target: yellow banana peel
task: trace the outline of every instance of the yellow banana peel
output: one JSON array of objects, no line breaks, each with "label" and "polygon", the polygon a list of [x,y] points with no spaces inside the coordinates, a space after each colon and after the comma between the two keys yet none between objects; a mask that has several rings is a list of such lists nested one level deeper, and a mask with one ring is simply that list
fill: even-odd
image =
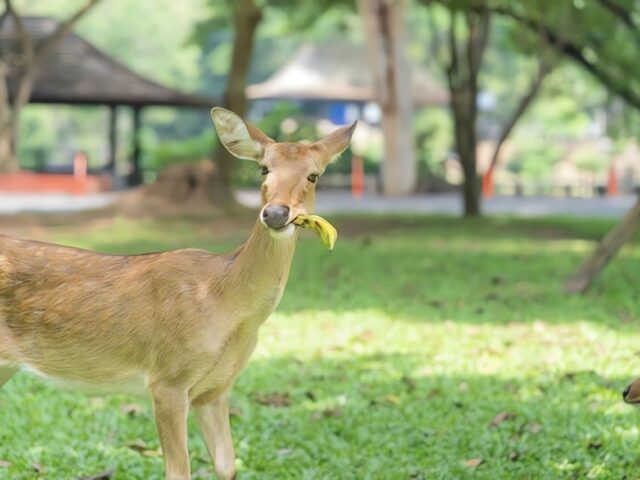
[{"label": "yellow banana peel", "polygon": [[316,233],[320,238],[325,246],[331,251],[334,248],[337,237],[337,231],[333,225],[323,218],[317,215],[307,215],[301,214],[294,219],[293,223],[298,226],[309,229]]}]

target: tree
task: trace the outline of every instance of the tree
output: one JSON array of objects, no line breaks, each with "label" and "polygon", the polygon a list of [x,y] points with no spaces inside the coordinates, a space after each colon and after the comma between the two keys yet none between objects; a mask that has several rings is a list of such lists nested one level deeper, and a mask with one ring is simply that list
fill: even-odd
[{"label": "tree", "polygon": [[[618,96],[634,108],[640,110],[640,82],[634,81],[640,74],[640,65],[637,60],[637,52],[640,45],[640,18],[637,11],[637,3],[633,0],[596,0],[589,2],[556,2],[542,5],[534,0],[515,1],[497,0],[490,3],[491,10],[513,20],[522,26],[537,34],[559,52],[575,62],[596,78],[612,93]],[[600,272],[640,227],[640,201],[604,238],[589,257],[567,281],[564,288],[567,293],[582,293],[586,291]],[[474,2],[474,8],[483,8],[485,2]],[[565,18],[565,24],[557,25],[558,18]],[[564,28],[569,21],[572,28]],[[562,15],[557,11],[562,7]]]},{"label": "tree", "polygon": [[412,194],[416,187],[417,175],[415,156],[413,145],[413,102],[408,64],[406,58],[405,1],[375,0],[358,0],[358,7],[364,23],[377,100],[383,113],[382,119],[385,149],[382,176],[383,191],[387,195]]},{"label": "tree", "polygon": [[[451,96],[450,107],[454,123],[454,143],[464,175],[463,191],[464,211],[465,216],[478,216],[481,211],[479,180],[477,172],[477,129],[478,113],[477,100],[480,89],[480,78],[491,34],[492,12],[487,8],[466,2],[447,0],[438,1],[425,0],[421,2],[429,9],[429,28],[431,32],[431,42],[430,49],[444,71]],[[544,80],[551,68],[551,64],[546,58],[546,54],[539,41],[535,46],[536,52],[541,58],[537,72],[510,115],[501,127],[489,170],[489,175],[496,166],[501,147],[515,128],[517,123],[531,105],[539,92]],[[440,22],[436,22],[434,11],[437,3],[445,8],[445,18]]]},{"label": "tree", "polygon": [[569,294],[583,293],[588,290],[595,279],[614,256],[615,256],[622,246],[632,239],[634,235],[640,228],[640,198],[635,206],[631,209],[618,225],[611,230],[601,241],[593,252],[582,264],[570,278],[565,282],[565,292]]},{"label": "tree", "polygon": [[[0,171],[9,171],[16,170],[19,166],[16,154],[19,135],[20,117],[23,108],[28,102],[40,68],[51,52],[71,31],[75,23],[94,7],[100,0],[89,0],[79,9],[66,20],[60,23],[50,35],[36,44],[27,31],[23,21],[14,6],[12,0],[4,0],[5,9],[0,18],[0,28],[12,28],[17,36],[19,46],[16,52],[3,52],[0,62],[0,136]],[[15,86],[10,94],[9,85],[10,79]]]},{"label": "tree", "polygon": [[[255,5],[254,0],[239,0],[235,2],[234,23],[234,36],[230,66],[223,98],[222,105],[241,116],[245,116],[247,109],[247,100],[245,92],[257,28],[263,16],[262,11]],[[231,189],[233,166],[237,160],[219,143],[213,156],[217,166],[216,174],[211,177],[212,181],[209,190],[212,200],[223,207],[236,204]]]},{"label": "tree", "polygon": [[562,2],[530,0],[470,0],[466,3],[474,10],[486,9],[510,19],[545,40],[553,48],[578,64],[615,94],[636,108],[640,109],[640,83],[632,80],[640,75],[640,65],[637,61],[637,52],[640,45],[640,18],[636,0],[594,0],[586,2]]},{"label": "tree", "polygon": [[[294,5],[285,0],[266,0],[259,2],[252,0],[239,0],[230,7],[229,2],[218,0],[208,0],[213,13],[207,20],[197,25],[194,37],[200,43],[206,42],[206,37],[228,27],[231,19],[233,26],[233,36],[229,66],[222,96],[222,105],[242,116],[246,114],[248,104],[245,91],[249,79],[254,50],[257,46],[255,42],[259,26],[266,13],[274,11],[287,12],[295,7],[295,15],[288,15],[286,31],[281,33],[295,33],[300,36],[328,13],[344,11],[350,3],[346,0],[328,0],[324,2],[313,0],[302,0]],[[214,161],[216,165],[216,174],[212,176],[209,191],[212,201],[226,207],[236,205],[232,190],[232,179],[237,161],[219,144],[214,153]]]}]

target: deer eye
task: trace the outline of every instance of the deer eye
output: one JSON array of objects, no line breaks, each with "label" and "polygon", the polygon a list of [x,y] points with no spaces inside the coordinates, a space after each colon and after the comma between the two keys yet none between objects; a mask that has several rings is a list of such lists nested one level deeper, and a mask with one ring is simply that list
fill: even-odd
[{"label": "deer eye", "polygon": [[261,169],[261,175],[263,175],[263,176],[268,174],[269,173],[269,169],[265,166],[262,166]]},{"label": "deer eye", "polygon": [[307,178],[308,181],[312,183],[316,183],[318,179],[318,175],[316,174],[310,174]]}]

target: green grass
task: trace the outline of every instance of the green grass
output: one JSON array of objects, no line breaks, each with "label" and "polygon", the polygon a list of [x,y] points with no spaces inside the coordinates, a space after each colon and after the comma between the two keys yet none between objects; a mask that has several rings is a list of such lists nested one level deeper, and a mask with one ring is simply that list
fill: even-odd
[{"label": "green grass", "polygon": [[[300,242],[287,290],[278,310],[263,327],[255,355],[236,385],[231,401],[238,413],[232,419],[240,479],[451,479],[635,478],[640,475],[640,413],[622,403],[620,393],[629,380],[640,375],[640,245],[637,241],[622,252],[587,296],[567,298],[562,293],[561,284],[612,223],[604,221],[553,219],[529,221],[504,219],[465,222],[439,217],[354,217],[336,221],[341,237],[333,254],[324,251],[318,239],[307,236]],[[94,397],[57,389],[28,374],[19,374],[0,391],[0,458],[12,464],[0,470],[0,478],[17,479],[37,477],[31,463],[42,464],[45,478],[62,479],[90,475],[113,467],[116,479],[152,479],[162,477],[162,458],[144,455],[126,446],[140,440],[153,452],[159,446],[148,400],[122,396]],[[138,252],[190,245],[221,251],[242,241],[245,229],[219,234],[209,243],[216,226],[177,221],[131,223],[120,219],[75,238],[67,231],[51,233],[54,240],[111,252]],[[190,447],[194,478],[211,478],[213,470],[194,422],[190,422]],[[287,397],[289,406],[265,406],[255,401],[272,393]],[[141,411],[131,415],[121,411],[121,405],[139,403]],[[513,414],[494,427],[489,424],[501,411]],[[464,465],[470,459],[484,460],[475,468]]]}]

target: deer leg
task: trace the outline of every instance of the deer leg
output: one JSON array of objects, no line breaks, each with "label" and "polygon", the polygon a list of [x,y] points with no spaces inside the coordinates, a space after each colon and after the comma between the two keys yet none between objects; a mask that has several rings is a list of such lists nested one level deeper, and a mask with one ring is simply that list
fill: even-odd
[{"label": "deer leg", "polygon": [[154,414],[164,458],[166,480],[190,480],[190,467],[187,443],[188,394],[186,390],[178,388],[155,384],[149,387],[152,398]]},{"label": "deer leg", "polygon": [[17,374],[18,368],[16,367],[2,366],[1,368],[0,366],[0,389],[16,372]]},{"label": "deer leg", "polygon": [[234,480],[236,477],[235,456],[229,420],[228,392],[225,392],[213,401],[199,406],[195,407],[198,421],[217,475],[219,480]]}]

